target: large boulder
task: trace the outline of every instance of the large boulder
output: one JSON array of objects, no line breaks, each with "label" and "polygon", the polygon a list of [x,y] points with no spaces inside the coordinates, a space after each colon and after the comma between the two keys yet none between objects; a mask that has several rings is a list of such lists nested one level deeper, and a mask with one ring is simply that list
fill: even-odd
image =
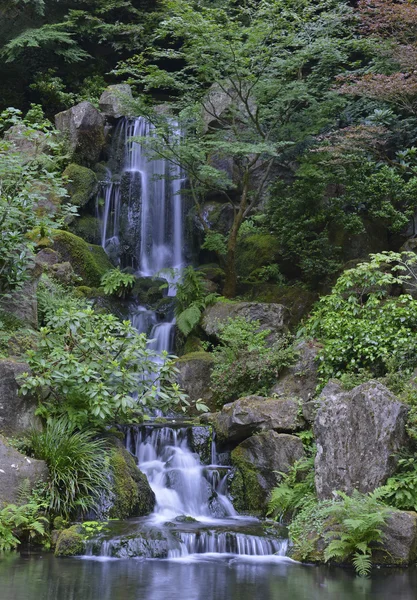
[{"label": "large boulder", "polygon": [[304,453],[302,441],[298,437],[286,434],[279,434],[274,431],[266,431],[247,439],[233,450],[231,456],[235,470],[231,478],[230,490],[235,508],[239,511],[250,511],[256,513],[265,514],[270,493],[280,480],[279,472],[287,472],[296,461],[304,457]]},{"label": "large boulder", "polygon": [[288,433],[300,430],[304,424],[304,420],[300,415],[298,400],[291,398],[266,398],[258,396],[248,396],[225,405],[219,413],[203,415],[200,420],[212,424],[216,431],[218,437],[221,442],[239,442],[249,437],[255,433],[271,430]]},{"label": "large boulder", "polygon": [[334,490],[340,490],[351,493],[355,488],[364,493],[372,491],[383,484],[394,472],[397,462],[395,455],[407,442],[405,427],[408,410],[385,386],[375,381],[370,381],[357,387],[350,391],[343,391],[337,382],[331,381],[324,389],[319,399],[319,407],[314,426],[317,449],[315,464],[317,494],[319,498],[329,498]]},{"label": "large boulder", "polygon": [[[305,405],[311,401],[315,394],[318,383],[317,361],[317,357],[321,347],[317,343],[310,341],[302,341],[295,347],[298,354],[298,358],[295,364],[284,369],[277,382],[270,391],[271,395],[297,397],[302,399]],[[303,408],[305,418],[310,420],[311,416],[310,405]]]},{"label": "large boulder", "polygon": [[14,151],[20,153],[26,162],[34,159],[41,153],[46,151],[48,142],[45,132],[33,130],[23,123],[19,123],[9,128],[4,135],[5,140],[11,143]]},{"label": "large boulder", "polygon": [[178,372],[177,381],[182,388],[188,395],[192,402],[201,399],[212,408],[211,404],[213,400],[213,393],[210,387],[210,378],[214,363],[212,354],[202,351],[187,353],[177,360],[176,365]]},{"label": "large boulder", "polygon": [[383,534],[381,545],[381,549],[378,549],[373,552],[373,562],[377,564],[381,564],[393,566],[407,566],[416,562],[417,556],[417,513],[412,511],[393,511],[390,515],[386,523],[382,528]]},{"label": "large boulder", "polygon": [[9,359],[0,360],[0,431],[9,434],[13,434],[20,433],[29,429],[40,425],[39,420],[35,415],[37,404],[37,399],[30,395],[19,395],[19,377],[22,373],[31,371],[27,364],[15,362]]},{"label": "large boulder", "polygon": [[67,137],[73,161],[89,167],[95,165],[98,161],[105,142],[105,136],[104,127],[105,121],[104,117],[91,103],[84,101],[71,108],[56,115],[55,120],[56,127]]},{"label": "large boulder", "polygon": [[281,335],[288,331],[288,327],[290,315],[288,310],[285,306],[278,304],[274,304],[250,302],[219,302],[207,308],[204,312],[202,320],[202,327],[206,334],[211,337],[218,338],[222,326],[226,324],[229,318],[233,319],[237,317],[242,317],[249,322],[258,320],[260,325],[259,330],[270,330],[271,334],[268,338],[268,342],[272,343]]},{"label": "large boulder", "polygon": [[98,183],[96,174],[92,170],[75,163],[70,163],[63,172],[63,175],[67,181],[66,186],[72,205],[80,208],[84,207],[87,203],[95,194],[98,188]]},{"label": "large boulder", "polygon": [[22,489],[29,492],[35,487],[38,482],[47,480],[48,474],[48,468],[44,461],[28,458],[7,444],[6,440],[0,436],[0,509],[3,504],[15,504],[19,502],[19,495]]},{"label": "large boulder", "polygon": [[124,106],[125,103],[131,101],[133,97],[131,88],[129,84],[114,84],[116,85],[111,85],[106,88],[101,95],[99,101],[99,107],[101,112],[108,117],[115,118],[120,118],[126,114],[126,110]]}]

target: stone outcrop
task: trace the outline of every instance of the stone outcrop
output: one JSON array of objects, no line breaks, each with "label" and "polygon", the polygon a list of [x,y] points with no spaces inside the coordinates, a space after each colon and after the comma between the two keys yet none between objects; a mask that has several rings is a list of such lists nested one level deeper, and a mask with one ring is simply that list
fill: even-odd
[{"label": "stone outcrop", "polygon": [[9,434],[15,434],[39,426],[39,419],[35,416],[35,412],[37,405],[37,400],[31,395],[19,396],[19,383],[18,378],[21,374],[30,370],[27,364],[15,362],[9,359],[0,360],[0,431]]},{"label": "stone outcrop", "polygon": [[101,112],[108,117],[117,119],[125,115],[126,111],[124,104],[126,101],[130,101],[133,97],[130,85],[126,84],[109,85],[103,92],[99,100],[99,107]]},{"label": "stone outcrop", "polygon": [[231,403],[224,405],[221,411],[217,413],[204,415],[200,418],[202,422],[206,422],[212,424],[220,441],[227,442],[239,442],[256,433],[271,430],[289,433],[302,429],[304,421],[300,414],[298,400],[290,398],[266,398],[258,396],[248,396]]},{"label": "stone outcrop", "polygon": [[403,566],[407,566],[415,562],[417,558],[417,513],[412,511],[393,511],[390,515],[386,523],[383,527],[382,548],[373,551],[373,562],[377,564]]},{"label": "stone outcrop", "polygon": [[194,402],[201,399],[212,408],[211,404],[213,399],[213,393],[210,387],[210,378],[214,363],[213,357],[209,352],[199,351],[183,355],[176,363],[178,371],[177,381],[182,388],[188,395],[191,401]]},{"label": "stone outcrop", "polygon": [[90,169],[74,163],[70,163],[63,172],[63,175],[67,180],[66,186],[70,199],[72,205],[80,208],[84,207],[91,198],[96,194],[98,187],[98,181],[95,172]]},{"label": "stone outcrop", "polygon": [[235,508],[239,511],[250,511],[256,513],[265,514],[269,495],[280,479],[278,472],[287,472],[294,462],[304,457],[304,453],[302,441],[298,437],[286,434],[279,434],[274,431],[266,431],[247,439],[234,449],[231,456],[235,470],[231,478],[230,491]]},{"label": "stone outcrop", "polygon": [[317,495],[320,499],[331,497],[333,490],[341,490],[350,493],[355,489],[367,493],[382,485],[394,472],[396,465],[395,455],[406,442],[406,434],[405,427],[408,410],[388,389],[379,382],[371,381],[361,385],[350,391],[343,391],[338,382],[330,381],[324,389],[319,399],[319,408],[315,421],[314,428],[317,446],[317,453],[315,462]]},{"label": "stone outcrop", "polygon": [[0,437],[0,509],[3,504],[18,503],[19,490],[23,487],[29,492],[39,481],[46,481],[48,474],[47,464],[43,461],[27,457],[8,445],[4,438]]},{"label": "stone outcrop", "polygon": [[270,303],[242,302],[218,302],[205,310],[202,319],[202,327],[206,334],[211,337],[218,338],[220,327],[228,322],[228,318],[244,317],[248,322],[255,321],[259,321],[260,325],[259,329],[264,330],[269,329],[271,333],[268,337],[268,342],[273,343],[280,336],[288,331],[288,327],[290,315],[288,309],[282,305]]},{"label": "stone outcrop", "polygon": [[19,123],[9,128],[4,134],[4,138],[13,145],[13,150],[22,154],[26,162],[32,160],[41,153],[46,151],[48,142],[45,132],[32,130],[23,123]]},{"label": "stone outcrop", "polygon": [[270,393],[280,396],[293,397],[301,398],[304,402],[308,402],[314,396],[318,382],[317,369],[317,356],[320,349],[319,344],[308,341],[302,341],[295,347],[299,355],[295,364],[284,369],[278,381],[272,388]]},{"label": "stone outcrop", "polygon": [[98,161],[105,142],[104,123],[105,123],[104,116],[90,103],[85,101],[67,110],[57,114],[55,118],[56,127],[65,135],[68,141],[73,161],[89,167],[94,166]]}]

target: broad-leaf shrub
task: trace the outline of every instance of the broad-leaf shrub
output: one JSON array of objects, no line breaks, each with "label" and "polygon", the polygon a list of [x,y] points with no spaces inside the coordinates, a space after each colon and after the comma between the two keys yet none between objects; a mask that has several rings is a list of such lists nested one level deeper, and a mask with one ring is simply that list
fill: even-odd
[{"label": "broad-leaf shrub", "polygon": [[290,337],[282,336],[272,346],[267,344],[267,340],[271,332],[267,329],[261,331],[259,321],[248,321],[241,317],[230,319],[222,326],[219,333],[220,343],[214,350],[214,366],[211,377],[211,386],[219,403],[223,404],[243,396],[253,394],[265,395],[276,381],[282,369],[293,362],[295,356]]},{"label": "broad-leaf shrub", "polygon": [[316,338],[324,345],[319,355],[319,373],[323,383],[333,377],[340,377],[345,373],[359,374],[367,371],[372,377],[381,377],[389,371],[402,370],[414,367],[417,361],[417,301],[407,294],[396,296],[389,295],[396,287],[414,285],[414,266],[417,259],[413,253],[401,253],[386,252],[370,256],[370,262],[361,264],[344,272],[339,278],[330,295],[323,297],[316,306],[311,317],[300,331],[298,335],[309,335]]},{"label": "broad-leaf shrub", "polygon": [[42,392],[45,399],[43,413],[47,415],[66,415],[70,421],[80,427],[88,426],[103,426],[106,422],[120,421],[128,417],[133,409],[139,413],[156,407],[164,410],[187,402],[176,382],[176,371],[172,357],[164,353],[159,365],[155,364],[156,353],[148,349],[146,334],[139,334],[128,321],[121,322],[114,315],[97,313],[91,308],[70,307],[66,310],[59,309],[49,317],[46,326],[40,329],[38,348],[28,352],[26,357],[32,372],[23,375],[21,389],[23,394],[30,392]]},{"label": "broad-leaf shrub", "polygon": [[102,276],[101,283],[105,293],[109,295],[114,295],[124,299],[127,296],[133,287],[135,282],[135,277],[131,274],[122,272],[119,267],[109,271]]}]

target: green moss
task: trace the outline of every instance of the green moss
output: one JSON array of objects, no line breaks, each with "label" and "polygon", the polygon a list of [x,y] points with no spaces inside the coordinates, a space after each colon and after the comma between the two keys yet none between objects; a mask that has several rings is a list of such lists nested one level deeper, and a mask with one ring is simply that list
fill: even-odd
[{"label": "green moss", "polygon": [[200,353],[204,352],[201,341],[198,337],[191,335],[187,337],[187,338],[183,348],[183,355],[185,355],[193,353]]},{"label": "green moss", "polygon": [[63,174],[68,180],[67,185],[66,186],[71,199],[71,204],[78,207],[82,207],[87,203],[97,190],[97,184],[98,184],[96,175],[92,170],[74,163],[70,163],[66,168]]},{"label": "green moss", "polygon": [[81,529],[79,525],[75,525],[67,529],[64,529],[60,534],[57,540],[55,552],[55,556],[73,556],[78,554],[82,554],[84,550],[84,544],[83,537],[80,532]]},{"label": "green moss", "polygon": [[256,234],[248,235],[239,241],[237,251],[237,259],[236,264],[238,275],[244,279],[250,277],[253,272],[258,270],[263,266],[275,263],[279,252],[278,240],[273,236],[269,234],[257,233]]},{"label": "green moss", "polygon": [[213,362],[213,356],[211,353],[203,351],[195,351],[185,354],[176,360],[178,361],[176,362],[184,362],[188,361],[193,360],[205,361],[211,363]]},{"label": "green moss", "polygon": [[247,459],[244,450],[239,446],[232,451],[231,455],[232,463],[236,470],[233,476],[230,486],[230,492],[233,499],[233,503],[237,511],[242,512],[250,512],[254,514],[263,514],[265,510],[264,498],[265,494],[260,485],[258,479],[258,473],[251,463]]},{"label": "green moss", "polygon": [[87,242],[91,244],[95,244],[99,245],[101,242],[100,221],[95,217],[90,215],[86,215],[79,218],[75,218],[69,227],[70,231]]},{"label": "green moss", "polygon": [[155,279],[150,277],[138,277],[136,281],[131,293],[141,304],[157,307],[160,302],[164,299],[165,289],[161,289],[161,287],[167,284],[166,280],[162,278]]},{"label": "green moss", "polygon": [[67,231],[58,231],[54,236],[53,246],[55,250],[60,253],[64,261],[70,262],[76,274],[82,278],[84,285],[94,287],[99,287],[102,275],[113,267],[104,250],[99,246],[88,244],[79,237]]},{"label": "green moss", "polygon": [[139,471],[133,458],[127,450],[121,446],[111,450],[110,463],[114,478],[113,491],[115,495],[114,504],[110,512],[110,517],[115,518],[122,519],[134,516],[143,516],[149,514],[153,510],[155,503],[155,497],[144,474]]}]

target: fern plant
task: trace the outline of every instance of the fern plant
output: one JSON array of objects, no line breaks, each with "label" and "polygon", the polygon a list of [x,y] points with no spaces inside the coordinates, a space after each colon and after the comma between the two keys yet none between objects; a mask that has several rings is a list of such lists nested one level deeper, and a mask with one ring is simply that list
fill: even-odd
[{"label": "fern plant", "polygon": [[410,510],[417,511],[417,468],[416,455],[404,456],[398,460],[397,470],[395,474],[387,480],[386,484],[380,488],[380,492],[384,501],[388,504],[402,510]]},{"label": "fern plant", "polygon": [[294,515],[305,506],[305,504],[315,499],[314,460],[314,456],[310,456],[299,460],[295,462],[287,473],[278,473],[282,478],[280,484],[272,490],[269,502],[268,511],[268,515],[281,518],[290,513]]},{"label": "fern plant", "polygon": [[49,521],[46,518],[38,513],[39,508],[36,503],[30,503],[20,506],[11,504],[0,510],[0,551],[8,551],[17,547],[25,537],[30,539],[35,536],[46,537],[46,532],[45,527]]},{"label": "fern plant", "polygon": [[351,497],[342,491],[335,492],[337,501],[323,509],[323,516],[330,518],[330,523],[336,527],[323,535],[329,542],[324,552],[324,557],[326,561],[333,559],[344,560],[351,559],[357,573],[362,576],[367,575],[371,569],[372,561],[372,546],[381,541],[383,527],[389,515],[390,509],[381,503],[381,493],[378,489],[366,496],[355,490]]},{"label": "fern plant", "polygon": [[125,298],[131,291],[135,283],[135,279],[134,275],[122,272],[119,267],[108,271],[101,277],[101,284],[106,294],[110,295],[114,295],[120,298]]},{"label": "fern plant", "polygon": [[175,311],[176,323],[178,328],[184,336],[188,336],[195,328],[199,323],[203,312],[207,307],[215,302],[219,294],[213,293],[208,293],[203,274],[199,271],[195,270],[192,266],[187,266],[182,273],[182,280],[176,285],[176,300]]}]

